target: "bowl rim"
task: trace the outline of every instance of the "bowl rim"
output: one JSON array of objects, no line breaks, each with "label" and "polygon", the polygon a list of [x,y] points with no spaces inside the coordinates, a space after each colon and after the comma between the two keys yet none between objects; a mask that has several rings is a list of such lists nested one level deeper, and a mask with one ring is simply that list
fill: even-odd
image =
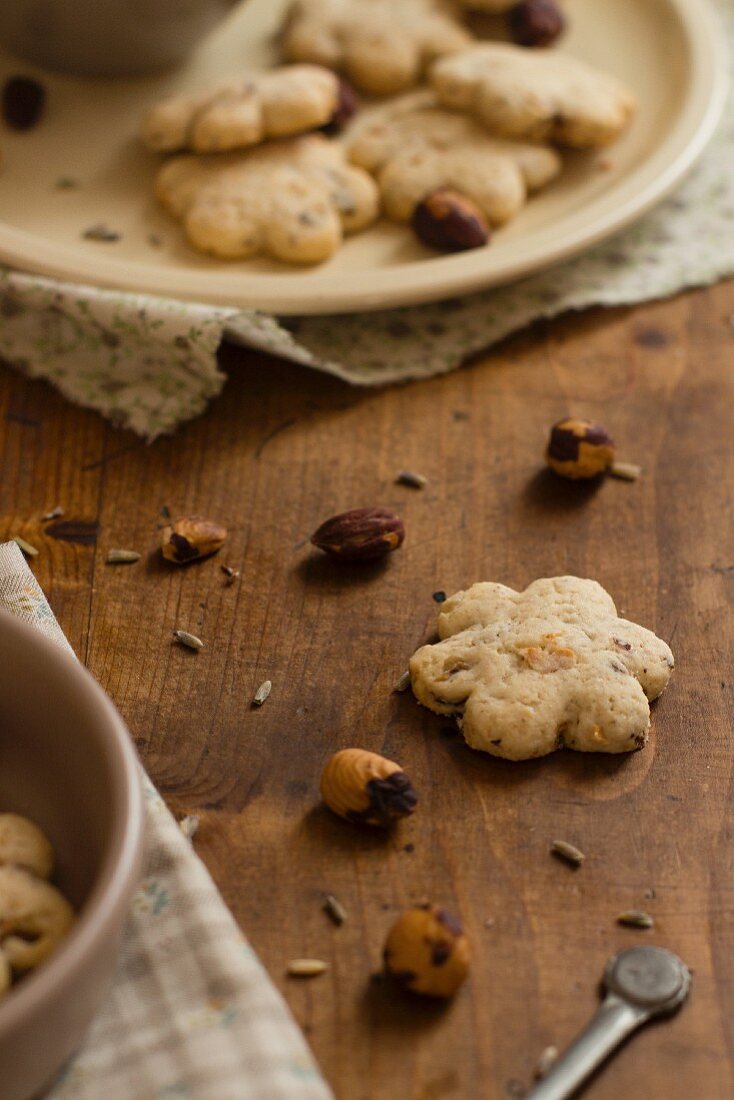
[{"label": "bowl rim", "polygon": [[112,830],[96,880],[70,933],[49,958],[0,1001],[0,1034],[24,1026],[36,1011],[62,992],[78,969],[108,941],[110,924],[130,902],[141,874],[145,833],[143,786],[143,773],[125,723],[113,703],[86,668],[77,659],[31,625],[0,609],[0,632],[3,636],[14,635],[13,645],[29,651],[48,680],[60,683],[75,680],[75,688],[94,714],[102,754],[110,770],[120,781],[110,795],[113,799]]}]

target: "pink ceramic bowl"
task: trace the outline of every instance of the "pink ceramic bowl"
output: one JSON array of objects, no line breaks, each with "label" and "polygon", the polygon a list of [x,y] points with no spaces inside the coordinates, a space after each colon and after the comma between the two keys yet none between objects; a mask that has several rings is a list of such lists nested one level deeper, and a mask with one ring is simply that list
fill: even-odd
[{"label": "pink ceramic bowl", "polygon": [[54,880],[78,911],[78,919],[70,935],[44,965],[17,984],[0,1002],[0,1097],[4,1100],[28,1100],[49,1084],[68,1057],[79,1047],[99,1001],[107,992],[115,967],[120,937],[141,870],[144,818],[140,772],[127,730],[116,709],[86,669],[32,627],[0,611],[0,811],[18,812],[36,821],[50,838],[58,858]]}]

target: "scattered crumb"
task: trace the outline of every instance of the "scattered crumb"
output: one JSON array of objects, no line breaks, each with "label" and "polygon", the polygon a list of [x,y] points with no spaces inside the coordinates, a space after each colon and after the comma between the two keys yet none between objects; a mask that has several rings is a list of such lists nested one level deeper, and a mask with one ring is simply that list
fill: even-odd
[{"label": "scattered crumb", "polygon": [[538,1079],[545,1077],[558,1058],[559,1053],[557,1047],[550,1045],[544,1049],[539,1058],[534,1069],[534,1076]]},{"label": "scattered crumb", "polygon": [[187,815],[179,821],[179,827],[184,836],[188,839],[191,840],[198,830],[200,821],[199,816],[195,814]]},{"label": "scattered crumb", "polygon": [[111,229],[103,223],[99,223],[86,229],[82,233],[82,237],[89,240],[106,243],[110,243],[115,242],[121,239],[121,233]]}]

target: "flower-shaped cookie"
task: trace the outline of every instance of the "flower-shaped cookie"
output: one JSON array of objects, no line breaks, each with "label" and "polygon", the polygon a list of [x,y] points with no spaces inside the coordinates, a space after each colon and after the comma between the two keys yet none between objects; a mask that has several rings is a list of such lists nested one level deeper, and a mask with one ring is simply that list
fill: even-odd
[{"label": "flower-shaped cookie", "polygon": [[348,164],[339,145],[320,135],[311,134],[265,145],[237,154],[174,157],[161,167],[156,179],[155,196],[175,218],[183,222],[187,237],[195,248],[223,259],[238,259],[261,253],[292,263],[315,263],[327,259],[340,245],[344,234],[362,229],[377,217],[379,206],[377,187],[367,173]]},{"label": "flower-shaped cookie", "polygon": [[507,137],[538,141],[551,141],[578,148],[604,146],[615,140],[631,119],[635,108],[634,97],[621,81],[562,51],[537,51],[504,44],[480,44],[439,61],[431,68],[430,81],[442,105],[469,111],[491,132]]},{"label": "flower-shaped cookie", "polygon": [[386,215],[399,222],[409,221],[417,204],[438,187],[450,187],[472,199],[494,225],[503,224],[516,215],[525,203],[527,194],[544,186],[560,172],[561,160],[556,151],[544,146],[493,138],[477,123],[461,114],[436,107],[432,94],[413,93],[373,113],[356,131],[348,146],[348,155],[351,161],[375,174],[382,194]]},{"label": "flower-shaped cookie", "polygon": [[199,153],[230,151],[258,144],[267,139],[289,136],[322,126],[331,120],[339,104],[339,80],[332,72],[318,65],[291,65],[229,83],[197,96],[182,96],[170,98],[153,106],[143,119],[141,135],[146,145],[155,151],[172,152],[186,149]]},{"label": "flower-shaped cookie", "polygon": [[357,86],[367,92],[379,95],[395,93],[418,83],[427,65],[435,59],[467,46],[473,39],[460,23],[455,8],[444,0],[295,0],[283,31],[282,44],[285,55],[291,60],[313,62],[344,71]]},{"label": "flower-shaped cookie", "polygon": [[619,753],[643,747],[650,725],[649,701],[658,698],[668,683],[674,663],[670,648],[651,631],[618,617],[613,600],[596,581],[567,576],[537,580],[520,593],[498,583],[478,583],[446,600],[437,620],[441,642],[420,648],[410,661],[412,688],[419,702],[438,713],[456,717],[469,746],[515,761],[541,756],[563,747],[581,751]]},{"label": "flower-shaped cookie", "polygon": [[49,881],[54,861],[54,854],[48,839],[32,821],[12,813],[0,814],[0,999],[9,991],[13,977],[38,966],[68,933],[74,920],[74,912],[66,899]]}]

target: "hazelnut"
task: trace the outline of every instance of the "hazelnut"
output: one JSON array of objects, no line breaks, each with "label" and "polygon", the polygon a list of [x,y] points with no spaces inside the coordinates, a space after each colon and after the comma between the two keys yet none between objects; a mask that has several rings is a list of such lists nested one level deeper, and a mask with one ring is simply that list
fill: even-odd
[{"label": "hazelnut", "polygon": [[345,79],[339,78],[337,105],[329,121],[319,129],[329,136],[340,133],[347,125],[358,110],[359,103],[355,92],[351,85]]},{"label": "hazelnut", "polygon": [[23,131],[31,129],[41,119],[46,101],[46,88],[33,77],[15,76],[8,79],[2,88],[2,115],[6,124],[14,130]]},{"label": "hazelnut", "polygon": [[574,480],[595,478],[609,471],[615,459],[615,443],[603,426],[589,421],[577,419],[565,419],[552,427],[546,454],[547,464],[559,475]]},{"label": "hazelnut", "polygon": [[219,550],[227,538],[227,529],[218,522],[195,515],[177,519],[173,524],[165,527],[162,533],[161,552],[166,560],[179,564],[183,564],[203,558]]},{"label": "hazelnut", "polygon": [[468,250],[486,245],[491,234],[486,218],[479,206],[466,196],[450,188],[440,188],[426,196],[415,208],[412,218],[412,227],[420,241],[431,248],[448,252]]},{"label": "hazelnut", "polygon": [[351,561],[364,561],[375,560],[398,548],[403,542],[405,533],[402,519],[388,508],[372,507],[351,510],[333,517],[322,524],[311,537],[312,545],[339,559]]},{"label": "hazelnut", "polygon": [[425,995],[447,998],[455,994],[467,976],[470,960],[470,948],[460,922],[441,908],[426,904],[403,912],[388,934],[384,949],[385,970],[407,989]]},{"label": "hazelnut", "polygon": [[508,11],[508,21],[511,39],[518,45],[529,47],[542,47],[551,44],[563,33],[566,23],[565,18],[556,0],[522,0]]},{"label": "hazelnut", "polygon": [[386,827],[413,812],[417,803],[417,795],[408,777],[398,764],[377,754],[356,748],[340,750],[328,760],[322,772],[320,790],[322,799],[334,813],[352,822]]}]

